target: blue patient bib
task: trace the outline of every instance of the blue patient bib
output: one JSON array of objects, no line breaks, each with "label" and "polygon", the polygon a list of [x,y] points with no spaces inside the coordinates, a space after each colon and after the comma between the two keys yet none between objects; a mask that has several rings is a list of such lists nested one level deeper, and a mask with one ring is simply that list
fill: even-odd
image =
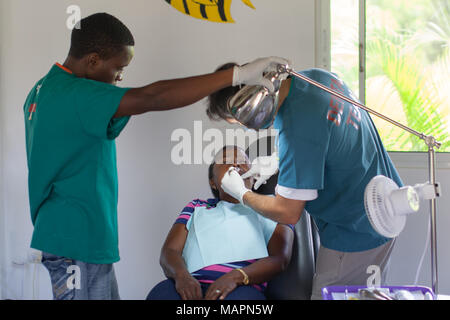
[{"label": "blue patient bib", "polygon": [[189,231],[183,251],[183,256],[189,272],[193,272],[201,269],[207,266],[247,260],[263,258],[268,256],[267,245],[277,224],[277,223],[260,215],[252,209],[243,205],[220,201],[215,208],[197,207],[194,211],[186,226]]}]

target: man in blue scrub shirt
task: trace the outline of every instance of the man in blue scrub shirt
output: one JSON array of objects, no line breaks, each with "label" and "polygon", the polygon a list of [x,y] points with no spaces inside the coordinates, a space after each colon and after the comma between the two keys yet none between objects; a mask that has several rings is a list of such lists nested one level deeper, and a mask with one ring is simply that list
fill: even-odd
[{"label": "man in blue scrub shirt", "polygon": [[247,83],[259,83],[273,90],[263,77],[263,72],[275,63],[284,63],[284,58],[260,58],[249,64],[229,70],[189,78],[160,81],[138,88],[120,88],[115,85],[121,81],[124,68],[128,66],[134,56],[134,39],[129,29],[118,19],[106,13],[97,13],[81,20],[80,27],[72,30],[70,53],[63,64],[55,63],[47,74],[34,85],[23,106],[25,124],[27,155],[29,173],[28,182],[31,219],[34,227],[31,247],[42,251],[42,264],[48,268],[52,284],[54,299],[119,299],[119,293],[112,263],[119,261],[117,216],[118,186],[115,141],[132,116],[148,112],[174,109],[189,105],[222,88]]},{"label": "man in blue scrub shirt", "polygon": [[[305,208],[314,219],[319,230],[321,245],[318,255],[313,285],[312,299],[321,299],[321,289],[326,286],[335,285],[365,285],[370,274],[366,273],[369,266],[374,265],[380,267],[382,283],[385,279],[389,257],[392,250],[394,241],[378,234],[371,226],[364,209],[364,189],[375,175],[384,175],[392,179],[401,187],[402,182],[380,139],[374,124],[368,113],[302,80],[295,78],[289,78],[282,83],[279,94],[280,98],[277,112],[273,127],[279,130],[279,174],[275,197],[259,195],[243,187],[241,179],[247,177],[248,173],[242,177],[232,170],[222,181],[223,189],[236,198],[265,216],[281,223],[296,224]],[[334,74],[318,69],[309,69],[300,73],[355,100],[355,98],[347,86]],[[222,95],[219,101],[220,92],[210,97],[210,104],[207,113],[232,122],[232,118],[226,115],[226,100]],[[238,90],[227,88],[230,93]],[[263,173],[257,171],[250,174],[259,174]]]}]

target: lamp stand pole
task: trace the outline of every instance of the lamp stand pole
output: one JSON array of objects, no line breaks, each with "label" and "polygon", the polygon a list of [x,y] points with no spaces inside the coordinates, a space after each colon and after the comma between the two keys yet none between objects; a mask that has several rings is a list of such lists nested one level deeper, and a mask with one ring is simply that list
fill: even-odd
[{"label": "lamp stand pole", "polygon": [[[435,140],[435,138],[416,131],[369,108],[359,102],[355,101],[338,92],[327,87],[322,84],[296,72],[284,65],[280,65],[278,69],[279,73],[287,73],[303,80],[335,96],[360,108],[398,127],[418,137],[424,141],[428,147],[428,153],[429,157],[428,162],[430,184],[434,186],[436,196],[439,196],[438,186],[436,182],[435,155],[435,147],[437,148],[441,147],[441,143]],[[436,197],[430,199],[430,211],[431,233],[431,274],[432,290],[436,296],[438,293],[438,277],[437,254],[436,206]]]},{"label": "lamp stand pole", "polygon": [[[438,274],[437,251],[437,234],[436,225],[437,227],[436,218],[436,198],[432,198],[430,201],[430,212],[431,234],[431,275],[432,289],[437,296],[438,292]],[[429,181],[436,189],[435,158],[435,151],[433,145],[428,145],[429,163]]]}]

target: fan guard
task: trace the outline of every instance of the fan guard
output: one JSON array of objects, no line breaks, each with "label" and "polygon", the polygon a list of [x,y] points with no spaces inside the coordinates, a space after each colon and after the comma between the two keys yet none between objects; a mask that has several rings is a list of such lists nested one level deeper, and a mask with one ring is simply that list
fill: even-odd
[{"label": "fan guard", "polygon": [[398,185],[393,180],[381,175],[373,178],[366,187],[364,197],[364,203],[367,215],[371,225],[381,235],[388,238],[393,238],[399,235],[406,223],[406,215],[402,215],[396,214],[390,198],[392,192],[399,189]]}]

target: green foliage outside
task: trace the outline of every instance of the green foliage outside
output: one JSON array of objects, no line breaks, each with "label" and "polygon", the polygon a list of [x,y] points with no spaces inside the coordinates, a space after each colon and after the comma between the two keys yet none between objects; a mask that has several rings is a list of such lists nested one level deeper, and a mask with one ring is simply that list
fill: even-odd
[{"label": "green foliage outside", "polygon": [[[438,152],[450,152],[450,0],[366,0],[366,105],[419,132],[434,136],[442,145]],[[332,24],[332,71],[340,75],[354,91],[358,93],[358,0],[331,0]],[[382,120],[373,117],[386,148],[391,151],[426,151],[427,147],[422,140]]]}]

